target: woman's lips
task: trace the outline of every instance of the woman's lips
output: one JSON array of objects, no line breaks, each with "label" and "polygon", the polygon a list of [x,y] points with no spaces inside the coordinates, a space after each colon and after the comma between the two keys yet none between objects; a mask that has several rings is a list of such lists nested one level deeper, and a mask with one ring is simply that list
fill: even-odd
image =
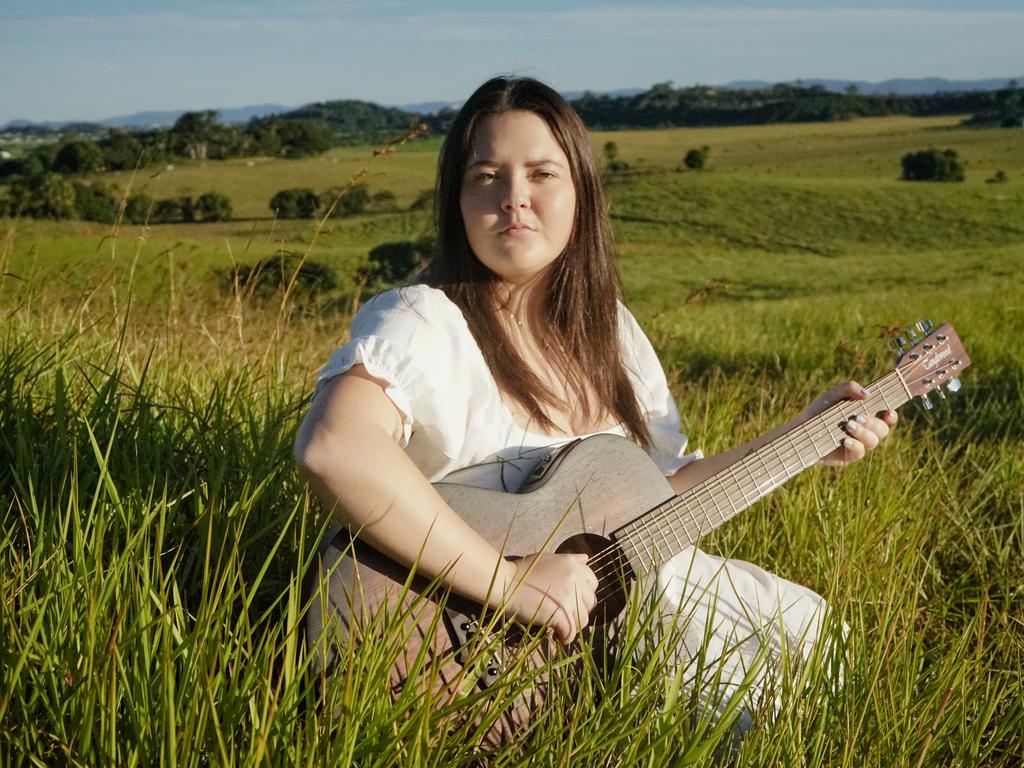
[{"label": "woman's lips", "polygon": [[516,236],[534,232],[534,228],[528,225],[521,223],[513,224],[501,230],[500,234]]}]

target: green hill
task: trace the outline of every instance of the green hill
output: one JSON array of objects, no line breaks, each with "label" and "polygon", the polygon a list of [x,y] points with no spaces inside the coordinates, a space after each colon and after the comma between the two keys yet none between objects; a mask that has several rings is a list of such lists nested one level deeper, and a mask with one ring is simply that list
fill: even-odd
[{"label": "green hill", "polygon": [[370,136],[380,134],[400,132],[408,127],[415,116],[400,109],[381,106],[375,103],[356,100],[333,100],[313,103],[275,116],[278,120],[320,120],[326,123],[332,132],[341,136]]}]

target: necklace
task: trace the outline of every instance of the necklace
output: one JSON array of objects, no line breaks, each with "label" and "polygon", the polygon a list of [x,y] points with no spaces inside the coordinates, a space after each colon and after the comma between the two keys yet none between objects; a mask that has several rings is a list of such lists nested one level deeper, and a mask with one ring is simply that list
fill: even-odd
[{"label": "necklace", "polygon": [[511,319],[513,323],[522,329],[526,328],[525,322],[516,317],[516,315],[510,310],[506,307],[502,306],[498,307],[507,314]]}]

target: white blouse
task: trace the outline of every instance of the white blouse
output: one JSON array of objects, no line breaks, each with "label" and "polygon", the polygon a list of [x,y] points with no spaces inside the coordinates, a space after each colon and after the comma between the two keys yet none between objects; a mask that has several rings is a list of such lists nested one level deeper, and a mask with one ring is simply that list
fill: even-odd
[{"label": "white blouse", "polygon": [[[431,482],[445,478],[467,484],[513,491],[528,474],[537,458],[549,448],[578,436],[556,436],[534,433],[516,423],[459,308],[442,291],[422,284],[386,291],[363,305],[352,321],[350,341],[333,353],[317,379],[318,390],[326,380],[360,363],[371,376],[389,382],[385,392],[404,416],[402,447]],[[686,453],[687,438],[680,430],[679,415],[661,365],[650,342],[629,311],[619,303],[619,332],[623,361],[651,433],[650,457],[667,477],[701,453]],[[621,426],[609,432],[625,434]]]},{"label": "white blouse", "polygon": [[[451,481],[514,492],[549,448],[572,438],[537,434],[516,424],[458,307],[441,291],[422,284],[386,291],[365,304],[352,321],[350,341],[333,353],[317,379],[317,392],[325,381],[361,363],[373,377],[387,382],[386,394],[404,415],[403,448],[428,479]],[[750,684],[738,730],[750,727],[752,707],[766,694],[772,701],[770,686],[773,670],[787,653],[806,659],[820,630],[826,604],[818,594],[744,561],[723,559],[690,546],[662,566],[651,589],[656,592],[664,626],[682,628],[681,642],[666,660],[681,668],[687,683],[698,687],[698,698],[711,708],[724,712],[731,693],[745,690],[744,679]],[[648,454],[666,476],[701,456],[700,452],[686,453],[687,437],[681,433],[678,412],[654,349],[630,312],[619,304],[619,332],[623,361],[650,429],[652,444]]]}]

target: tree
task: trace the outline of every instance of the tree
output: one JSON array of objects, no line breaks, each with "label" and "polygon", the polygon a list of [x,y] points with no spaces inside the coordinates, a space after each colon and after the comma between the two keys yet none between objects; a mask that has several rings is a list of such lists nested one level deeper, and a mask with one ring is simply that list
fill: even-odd
[{"label": "tree", "polygon": [[225,221],[232,219],[232,207],[229,199],[224,195],[214,192],[206,192],[195,201],[195,209],[198,220],[206,222]]},{"label": "tree", "polygon": [[288,157],[303,157],[322,153],[331,147],[332,135],[326,124],[320,120],[290,120],[278,122],[276,131],[282,146],[282,154]]},{"label": "tree", "polygon": [[690,149],[685,155],[683,159],[683,164],[688,168],[692,170],[700,170],[705,167],[710,153],[710,149],[706,144],[699,149],[695,148]]},{"label": "tree", "polygon": [[50,166],[46,163],[45,156],[37,152],[32,152],[20,158],[16,158],[0,161],[0,181],[5,181],[15,177],[32,178],[40,176],[47,172]]},{"label": "tree", "polygon": [[71,182],[56,174],[48,173],[29,178],[19,177],[9,185],[10,207],[13,213],[38,218],[66,219],[75,217],[75,189]]},{"label": "tree", "polygon": [[145,193],[138,193],[128,198],[125,207],[124,217],[130,224],[144,224],[150,221],[157,223],[161,221],[156,208],[154,199],[149,195]]},{"label": "tree", "polygon": [[239,289],[246,294],[262,298],[269,298],[285,290],[291,285],[293,298],[310,299],[334,289],[336,282],[331,271],[327,266],[307,258],[302,254],[282,249],[273,255],[261,260],[250,266],[239,264],[221,275],[221,284],[225,292],[233,292]]},{"label": "tree", "polygon": [[941,151],[934,149],[929,149],[913,153],[909,153],[902,158],[902,179],[912,181],[963,181],[965,177],[964,169],[955,150],[949,149]]},{"label": "tree", "polygon": [[104,167],[104,158],[101,149],[95,142],[88,140],[75,140],[63,144],[56,153],[53,164],[53,170],[67,174],[84,174],[99,171]]},{"label": "tree", "polygon": [[74,188],[70,182],[55,174],[45,174],[40,180],[37,191],[35,216],[57,219],[73,218],[75,197]]},{"label": "tree", "polygon": [[107,137],[100,142],[99,146],[102,153],[105,165],[109,170],[129,170],[141,165],[144,151],[141,141],[133,135],[125,131],[117,129],[111,129]]},{"label": "tree", "polygon": [[402,241],[385,243],[375,247],[368,254],[368,265],[359,269],[359,275],[363,277],[371,290],[377,290],[407,280],[435,255],[438,246],[434,238],[426,237],[416,241]]},{"label": "tree", "polygon": [[675,89],[672,81],[667,81],[655,84],[645,93],[640,95],[640,106],[645,107],[652,108],[656,110],[668,110],[672,109],[678,105],[680,97],[679,92]]},{"label": "tree", "polygon": [[364,183],[357,183],[345,190],[334,188],[327,191],[320,197],[322,209],[326,209],[337,200],[337,204],[334,209],[332,216],[337,217],[352,216],[364,213],[370,201],[369,187]]},{"label": "tree", "polygon": [[187,223],[196,221],[196,211],[195,204],[192,198],[188,196],[181,196],[177,201],[181,214],[181,221]]},{"label": "tree", "polygon": [[1010,80],[1005,88],[998,92],[999,106],[999,127],[1017,127],[1024,124],[1024,92],[1019,87],[1015,80]]},{"label": "tree", "polygon": [[250,121],[249,125],[246,130],[251,142],[251,148],[255,154],[271,157],[280,154],[282,147],[282,140],[272,125]]},{"label": "tree", "polygon": [[373,194],[370,198],[367,205],[367,211],[375,213],[387,213],[397,211],[398,208],[396,198],[393,192],[389,190],[382,190]]},{"label": "tree", "polygon": [[150,220],[154,223],[175,223],[183,221],[183,216],[181,200],[177,199],[164,199],[155,202],[153,206]]},{"label": "tree", "polygon": [[279,219],[308,219],[314,216],[320,204],[319,198],[311,188],[290,188],[278,192],[270,199],[269,207]]},{"label": "tree", "polygon": [[603,147],[603,152],[606,159],[606,170],[610,173],[615,173],[629,170],[630,166],[627,162],[618,159],[619,155],[619,149],[615,141],[607,141]]},{"label": "tree", "polygon": [[75,194],[75,213],[79,219],[110,224],[114,223],[116,219],[119,205],[118,201],[105,185],[98,182],[88,186],[78,182],[73,183]]},{"label": "tree", "polygon": [[207,158],[210,141],[216,137],[218,127],[216,110],[205,110],[196,112],[186,112],[176,121],[170,131],[172,151],[179,155],[201,160]]}]

